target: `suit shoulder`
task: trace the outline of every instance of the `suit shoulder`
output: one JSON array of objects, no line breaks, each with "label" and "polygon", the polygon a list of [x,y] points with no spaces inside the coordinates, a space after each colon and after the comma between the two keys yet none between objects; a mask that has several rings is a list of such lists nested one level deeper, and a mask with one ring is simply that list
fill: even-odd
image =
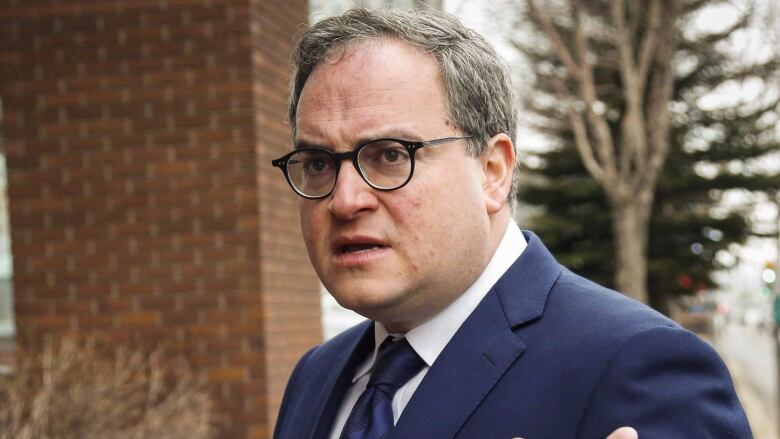
[{"label": "suit shoulder", "polygon": [[319,364],[323,362],[327,363],[333,361],[346,352],[350,352],[359,340],[366,332],[371,324],[369,321],[364,321],[340,333],[331,339],[311,349],[302,360],[303,361]]},{"label": "suit shoulder", "polygon": [[680,328],[677,323],[646,305],[625,295],[597,284],[565,269],[551,291],[548,305],[551,311],[562,308],[573,317],[587,318],[595,322],[602,321],[607,325],[619,325],[627,331],[635,334],[654,327],[669,327]]},{"label": "suit shoulder", "polygon": [[[579,427],[580,437],[603,437],[611,431],[610,425],[625,423],[632,425],[648,437],[714,437],[751,438],[750,428],[735,392],[728,370],[713,348],[688,331],[672,327],[656,327],[637,333],[616,352],[605,366],[593,391]],[[666,416],[654,416],[662,411]]]}]

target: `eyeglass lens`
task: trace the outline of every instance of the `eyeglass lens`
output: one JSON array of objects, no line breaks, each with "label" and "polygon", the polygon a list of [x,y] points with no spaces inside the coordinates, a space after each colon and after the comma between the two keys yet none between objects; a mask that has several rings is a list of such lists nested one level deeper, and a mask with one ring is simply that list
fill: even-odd
[{"label": "eyeglass lens", "polygon": [[[388,140],[382,140],[364,145],[357,151],[357,161],[361,175],[368,183],[376,188],[388,190],[396,188],[404,184],[408,179],[412,170],[412,159],[406,147],[400,143]],[[333,155],[325,151],[308,150],[299,152],[290,157],[287,163],[287,170],[291,183],[298,191],[307,196],[314,197],[322,196],[330,192],[335,185],[339,166]]]}]

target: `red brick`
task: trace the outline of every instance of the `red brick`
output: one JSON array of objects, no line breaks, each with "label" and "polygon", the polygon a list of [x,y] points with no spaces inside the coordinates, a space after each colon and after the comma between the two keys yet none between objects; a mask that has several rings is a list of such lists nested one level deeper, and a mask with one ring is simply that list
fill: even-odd
[{"label": "red brick", "polygon": [[136,312],[122,313],[118,314],[118,324],[124,326],[152,326],[157,324],[160,320],[160,312],[151,312],[145,311],[143,312]]}]

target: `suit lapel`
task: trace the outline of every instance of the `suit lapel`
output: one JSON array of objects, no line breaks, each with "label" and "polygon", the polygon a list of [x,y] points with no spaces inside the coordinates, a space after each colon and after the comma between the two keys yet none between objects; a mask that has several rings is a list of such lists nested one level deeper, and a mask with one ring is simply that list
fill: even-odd
[{"label": "suit lapel", "polygon": [[547,251],[535,235],[527,233],[528,246],[520,257],[501,278],[455,334],[430,369],[406,407],[389,438],[424,437],[447,438],[454,437],[469,417],[514,362],[519,360],[527,346],[514,331],[517,327],[535,320],[542,315],[549,290],[560,275],[562,268]]},{"label": "suit lapel", "polygon": [[374,345],[374,323],[367,324],[361,335],[355,339],[354,343],[339,356],[337,360],[323,378],[321,390],[317,392],[319,398],[315,403],[313,412],[317,422],[312,423],[313,430],[311,434],[302,437],[323,438],[328,437],[342,400],[351,384],[355,372],[360,364],[368,356]]},{"label": "suit lapel", "polygon": [[[454,436],[469,416],[498,381],[507,369],[525,349],[524,344],[509,331],[499,309],[495,294],[489,294],[459,330],[431,367],[405,409],[390,437],[395,438],[424,437],[449,438]],[[475,337],[475,333],[489,333],[488,337]]]},{"label": "suit lapel", "polygon": [[528,244],[525,250],[517,260],[497,283],[494,287],[507,323],[514,329],[524,324],[532,322],[542,316],[550,290],[563,272],[563,268],[546,248],[535,234],[527,231],[523,232]]}]

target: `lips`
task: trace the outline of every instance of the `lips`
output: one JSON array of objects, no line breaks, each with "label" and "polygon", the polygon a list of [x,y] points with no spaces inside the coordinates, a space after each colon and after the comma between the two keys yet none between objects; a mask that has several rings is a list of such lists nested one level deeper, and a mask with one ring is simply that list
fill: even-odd
[{"label": "lips", "polygon": [[336,238],[332,241],[331,250],[336,254],[351,253],[369,251],[378,248],[390,247],[381,239],[369,236],[359,236],[341,236]]},{"label": "lips", "polygon": [[348,266],[364,265],[380,258],[389,250],[390,246],[382,240],[374,237],[366,236],[342,236],[333,240],[331,247],[334,261],[339,265]]}]

